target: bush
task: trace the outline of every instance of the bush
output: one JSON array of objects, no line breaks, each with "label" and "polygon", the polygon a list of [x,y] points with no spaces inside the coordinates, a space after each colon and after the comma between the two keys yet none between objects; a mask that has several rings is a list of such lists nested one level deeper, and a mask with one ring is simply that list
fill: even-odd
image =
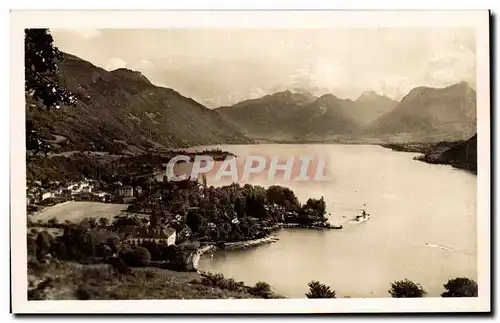
[{"label": "bush", "polygon": [[59,225],[59,221],[56,219],[58,218],[52,217],[47,223],[48,226],[51,227],[57,227]]},{"label": "bush", "polygon": [[441,294],[442,297],[478,297],[478,287],[477,283],[473,280],[463,277],[459,278],[450,279],[444,286],[446,291]]},{"label": "bush", "polygon": [[331,288],[327,286],[318,282],[319,281],[311,281],[308,285],[310,289],[308,293],[306,294],[307,298],[335,298],[336,296],[336,292],[329,289]]},{"label": "bush", "polygon": [[427,293],[420,285],[412,281],[407,279],[400,281],[396,281],[391,284],[391,288],[389,291],[390,295],[394,298],[411,298],[424,297]]},{"label": "bush", "polygon": [[257,282],[254,287],[250,288],[249,291],[250,294],[256,296],[264,298],[269,298],[269,297],[271,293],[271,289],[270,285],[264,282]]},{"label": "bush", "polygon": [[29,256],[36,256],[37,252],[37,244],[35,238],[29,234],[27,236],[27,252]]},{"label": "bush", "polygon": [[224,285],[225,289],[232,291],[236,291],[240,290],[243,286],[244,285],[240,282],[236,282],[233,278],[229,278],[225,280]]},{"label": "bush", "polygon": [[50,251],[51,247],[52,241],[51,237],[48,232],[44,231],[42,231],[37,235],[36,242],[36,253],[37,259],[41,259]]},{"label": "bush", "polygon": [[96,249],[96,253],[98,257],[111,257],[113,254],[111,247],[105,243],[102,243],[98,245]]},{"label": "bush", "polygon": [[123,253],[122,254],[122,258],[126,264],[130,266],[143,267],[149,265],[149,264],[151,260],[151,255],[149,251],[145,248],[143,247],[138,247],[131,251],[127,251]]},{"label": "bush", "polygon": [[110,224],[110,223],[109,219],[105,217],[101,217],[100,219],[99,217],[98,223],[101,228],[107,228]]},{"label": "bush", "polygon": [[53,248],[54,254],[60,259],[67,259],[68,252],[65,243],[60,239],[54,244]]},{"label": "bush", "polygon": [[212,274],[214,273],[209,273],[204,277],[202,279],[202,284],[216,287],[220,287],[224,286],[225,283],[225,279],[223,274],[219,273]]}]

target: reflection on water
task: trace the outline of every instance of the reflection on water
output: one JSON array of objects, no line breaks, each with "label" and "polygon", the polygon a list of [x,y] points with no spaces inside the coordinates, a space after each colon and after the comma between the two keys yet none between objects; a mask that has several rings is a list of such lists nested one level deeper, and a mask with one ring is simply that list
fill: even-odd
[{"label": "reflection on water", "polygon": [[[214,257],[203,257],[200,263],[202,269],[220,273],[252,285],[258,281],[266,281],[280,294],[290,297],[304,297],[309,280],[317,280],[332,287],[339,296],[362,297],[387,297],[391,281],[408,278],[422,284],[431,296],[439,296],[443,289],[443,285],[450,278],[462,275],[476,280],[476,177],[471,174],[442,165],[431,165],[411,159],[415,154],[392,151],[376,145],[255,145],[251,146],[218,146],[239,156],[253,153],[266,155],[315,154],[328,156],[327,171],[333,176],[332,181],[311,183],[291,182],[284,184],[294,190],[300,201],[305,202],[307,198],[325,196],[331,223],[341,223],[355,216],[364,204],[371,215],[371,220],[340,230],[319,230],[285,229],[277,233],[279,242],[241,251],[217,252]],[[267,186],[272,184],[261,178],[251,180],[252,184]],[[229,184],[229,180],[221,184]]]}]

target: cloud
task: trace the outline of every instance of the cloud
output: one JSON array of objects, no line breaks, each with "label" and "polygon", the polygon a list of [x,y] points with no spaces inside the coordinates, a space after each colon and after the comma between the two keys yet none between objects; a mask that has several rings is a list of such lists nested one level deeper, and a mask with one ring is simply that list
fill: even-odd
[{"label": "cloud", "polygon": [[458,81],[474,82],[476,66],[476,57],[474,52],[463,46],[459,46],[456,50],[452,51],[444,52],[434,57],[429,64],[428,70],[425,78],[426,83],[436,86],[446,86]]},{"label": "cloud", "polygon": [[248,98],[252,99],[261,97],[266,95],[267,93],[263,90],[261,88],[257,87],[258,88],[253,88],[249,91]]},{"label": "cloud", "polygon": [[142,68],[149,69],[154,67],[154,65],[150,60],[146,59],[141,59],[139,62],[139,68]]},{"label": "cloud", "polygon": [[78,36],[83,38],[86,40],[88,40],[93,38],[98,37],[102,34],[100,30],[96,29],[82,29],[80,30],[74,30],[73,32],[78,35]]},{"label": "cloud", "polygon": [[111,57],[106,63],[104,67],[106,70],[110,71],[115,70],[119,68],[124,68],[128,66],[127,62],[117,57]]},{"label": "cloud", "polygon": [[63,51],[74,54],[108,70],[124,67],[140,71],[155,84],[161,84],[213,106],[233,104],[239,101],[285,90],[303,90],[315,95],[331,93],[341,98],[357,99],[362,92],[372,90],[398,100],[416,86],[445,86],[465,80],[473,86],[476,76],[475,30],[467,28],[392,28],[362,29],[297,30],[218,30],[166,29],[162,30],[122,29],[67,29],[53,30],[56,44]]},{"label": "cloud", "polygon": [[339,64],[336,60],[323,57],[320,57],[315,60],[306,68],[300,68],[294,71],[289,77],[290,85],[287,87],[305,89],[316,95],[320,95],[329,92],[339,94],[343,96],[347,95],[342,90],[351,83],[351,74],[349,70]]}]

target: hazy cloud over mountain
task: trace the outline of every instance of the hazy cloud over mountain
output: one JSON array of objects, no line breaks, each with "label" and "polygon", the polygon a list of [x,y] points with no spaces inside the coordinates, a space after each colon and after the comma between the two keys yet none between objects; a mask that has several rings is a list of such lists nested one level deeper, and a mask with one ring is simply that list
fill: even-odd
[{"label": "hazy cloud over mountain", "polygon": [[475,37],[473,29],[441,28],[392,28],[386,29],[281,30],[170,29],[166,30],[52,30],[56,44],[62,50],[78,56],[108,70],[124,67],[140,71],[155,84],[172,88],[210,107],[233,104],[239,101],[287,89],[299,89],[318,95],[330,92],[341,98],[356,99],[362,92],[372,90],[398,100],[414,87],[421,86],[444,87],[464,80],[475,88],[476,66]]}]

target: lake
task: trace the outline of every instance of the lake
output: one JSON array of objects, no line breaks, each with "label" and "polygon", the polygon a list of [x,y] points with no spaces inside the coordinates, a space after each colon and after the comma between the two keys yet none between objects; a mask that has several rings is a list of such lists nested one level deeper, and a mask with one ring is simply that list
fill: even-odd
[{"label": "lake", "polygon": [[[292,189],[303,204],[310,197],[318,198],[324,195],[331,224],[343,223],[359,213],[364,204],[371,217],[369,221],[337,230],[284,229],[276,233],[280,241],[246,250],[216,252],[213,258],[205,255],[200,262],[200,269],[221,273],[250,285],[260,281],[268,282],[276,292],[287,297],[305,297],[309,281],[316,280],[331,287],[340,297],[387,297],[391,282],[407,278],[422,284],[430,296],[439,296],[448,279],[462,276],[477,280],[476,175],[444,165],[433,165],[413,160],[415,153],[397,152],[375,145],[271,145],[244,145],[216,146],[240,156],[254,153],[262,156],[287,155],[327,156],[327,173],[332,180],[323,182],[296,182],[278,183]],[[273,183],[261,178],[253,178],[249,183],[267,186]],[[229,184],[231,180],[227,179],[223,182],[209,183],[215,185]]]}]

